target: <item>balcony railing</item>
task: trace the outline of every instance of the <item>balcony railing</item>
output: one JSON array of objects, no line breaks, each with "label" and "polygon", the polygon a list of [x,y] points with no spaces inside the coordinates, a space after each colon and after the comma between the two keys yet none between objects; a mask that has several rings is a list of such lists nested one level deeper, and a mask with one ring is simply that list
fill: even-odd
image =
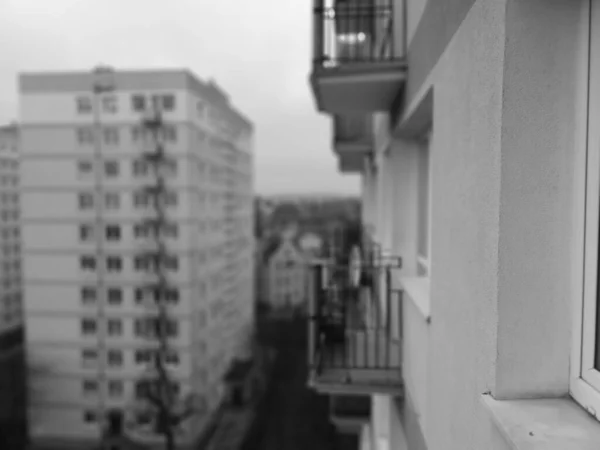
[{"label": "balcony railing", "polygon": [[314,66],[328,68],[350,63],[377,62],[392,62],[403,59],[403,56],[398,56],[395,48],[394,25],[394,0],[318,0],[314,9]]},{"label": "balcony railing", "polygon": [[326,266],[319,264],[314,266],[313,294],[310,300],[309,349],[310,384],[319,391],[326,393],[365,395],[378,392],[397,394],[402,391],[401,364],[401,337],[400,332],[401,310],[401,294],[392,290],[392,271],[400,267],[400,261],[371,255],[371,259],[364,259],[359,270],[366,274],[354,282],[351,275],[353,262],[340,266]]}]

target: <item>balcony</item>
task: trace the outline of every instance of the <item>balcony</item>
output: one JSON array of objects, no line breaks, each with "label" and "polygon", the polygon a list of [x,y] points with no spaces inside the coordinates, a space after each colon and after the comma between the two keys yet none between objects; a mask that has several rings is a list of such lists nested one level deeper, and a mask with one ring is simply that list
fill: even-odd
[{"label": "balcony", "polygon": [[333,116],[332,120],[333,136],[333,145],[335,152],[339,154],[348,153],[362,153],[371,151],[373,143],[373,131],[372,120],[369,115],[359,114],[338,114]]},{"label": "balcony", "polygon": [[403,0],[314,0],[313,17],[314,46],[313,51],[313,66],[310,80],[318,110],[327,113],[367,113],[388,111],[403,87],[406,77],[405,24],[405,9]]},{"label": "balcony", "polygon": [[322,264],[314,266],[313,294],[309,300],[309,385],[320,393],[332,395],[364,395],[379,394],[401,395],[403,391],[401,366],[402,348],[400,331],[401,315],[401,297],[392,290],[391,274],[393,270],[401,266],[390,261],[376,261],[360,268],[361,275],[353,278],[352,262],[344,266],[326,266]]},{"label": "balcony", "polygon": [[338,171],[345,174],[353,174],[362,173],[364,166],[364,160],[365,156],[360,153],[351,153],[347,154],[338,154]]},{"label": "balcony", "polygon": [[336,428],[339,433],[348,434],[346,433],[356,434],[360,433],[364,424],[370,422],[371,412],[371,398],[368,396],[357,396],[335,395],[330,397],[330,419],[332,423]]}]

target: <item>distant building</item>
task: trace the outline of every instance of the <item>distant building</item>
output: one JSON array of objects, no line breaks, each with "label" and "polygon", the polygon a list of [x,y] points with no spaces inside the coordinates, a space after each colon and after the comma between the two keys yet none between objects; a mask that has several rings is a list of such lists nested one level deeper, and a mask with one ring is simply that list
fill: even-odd
[{"label": "distant building", "polygon": [[306,303],[308,268],[308,264],[312,254],[306,252],[301,248],[299,236],[295,228],[289,228],[279,235],[272,238],[266,245],[263,255],[263,262],[265,282],[264,281],[266,301],[272,309],[290,310],[302,309]]},{"label": "distant building", "polygon": [[26,421],[24,360],[23,345],[24,338],[23,332],[21,255],[19,185],[19,131],[16,125],[0,126],[0,337],[0,448],[22,449]]},{"label": "distant building", "polygon": [[[207,83],[185,70],[109,71],[102,77],[93,72],[29,73],[20,76],[20,106],[22,127],[22,200],[27,350],[28,361],[45,369],[34,380],[41,397],[29,403],[31,439],[39,445],[81,443],[82,448],[90,448],[101,440],[109,412],[116,411],[126,433],[137,441],[156,442],[163,439],[133,408],[146,397],[142,376],[153,361],[148,314],[159,300],[147,288],[158,282],[153,266],[167,266],[167,262],[150,264],[146,255],[157,247],[153,236],[163,235],[168,242],[169,295],[164,297],[174,321],[169,331],[172,350],[168,363],[179,397],[196,401],[195,414],[182,424],[177,434],[178,450],[191,445],[220,403],[224,374],[253,320],[254,289],[253,252],[253,126],[213,83]],[[160,181],[147,156],[154,148],[154,134],[142,127],[143,118],[159,108],[165,124],[160,137],[169,165],[163,167],[169,190],[162,203],[172,223],[158,232],[149,218],[154,215],[150,190]]]}]

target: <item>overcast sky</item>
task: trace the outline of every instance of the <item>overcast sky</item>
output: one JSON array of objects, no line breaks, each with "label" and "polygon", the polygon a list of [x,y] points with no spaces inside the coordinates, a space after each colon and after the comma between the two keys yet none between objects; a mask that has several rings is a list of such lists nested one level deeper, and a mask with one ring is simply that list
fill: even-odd
[{"label": "overcast sky", "polygon": [[0,123],[15,119],[17,110],[16,77],[19,71],[42,70],[85,70],[101,63],[120,68],[189,68],[202,78],[213,77],[230,94],[232,102],[252,119],[257,127],[255,144],[257,177],[256,186],[258,192],[267,194],[305,192],[357,193],[358,177],[338,174],[330,143],[330,119],[316,113],[308,84],[311,38],[310,14],[312,1],[301,0],[0,0]]}]

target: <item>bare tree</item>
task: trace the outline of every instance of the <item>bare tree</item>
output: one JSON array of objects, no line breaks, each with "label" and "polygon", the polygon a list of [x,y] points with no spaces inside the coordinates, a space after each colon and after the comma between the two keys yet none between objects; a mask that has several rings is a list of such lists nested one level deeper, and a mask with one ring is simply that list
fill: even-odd
[{"label": "bare tree", "polygon": [[177,386],[170,374],[167,364],[173,352],[170,343],[171,338],[176,334],[178,323],[171,317],[170,310],[175,294],[175,288],[169,278],[169,273],[177,263],[176,257],[168,250],[168,236],[172,234],[175,223],[169,220],[167,210],[173,199],[173,191],[169,190],[166,181],[176,161],[167,155],[165,144],[169,139],[172,130],[164,123],[159,105],[154,105],[152,110],[144,117],[143,124],[144,134],[149,136],[149,148],[144,149],[144,160],[151,169],[154,180],[144,187],[144,196],[152,204],[153,214],[142,222],[145,231],[152,236],[153,246],[142,253],[145,266],[151,276],[151,280],[142,287],[152,301],[145,318],[145,333],[155,342],[151,349],[151,361],[149,370],[141,381],[140,391],[148,402],[149,408],[148,412],[154,425],[154,431],[164,437],[166,450],[175,450],[175,436],[177,427],[194,412],[193,405],[183,404],[177,390]]}]

